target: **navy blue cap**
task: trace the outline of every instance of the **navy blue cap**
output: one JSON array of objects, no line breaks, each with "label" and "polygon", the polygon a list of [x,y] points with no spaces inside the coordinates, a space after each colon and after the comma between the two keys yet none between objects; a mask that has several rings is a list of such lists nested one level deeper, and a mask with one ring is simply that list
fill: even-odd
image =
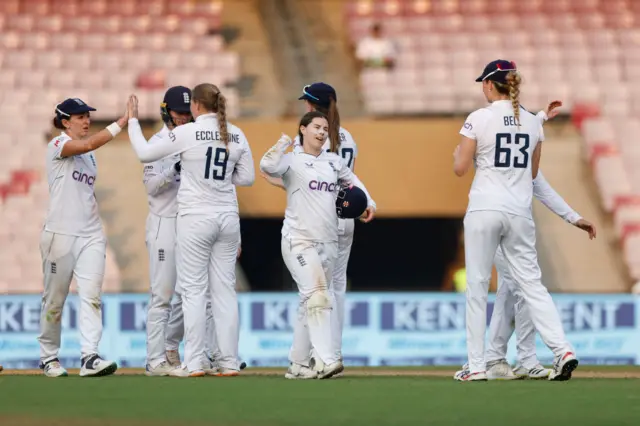
[{"label": "navy blue cap", "polygon": [[190,113],[191,95],[191,91],[189,88],[182,86],[176,86],[169,88],[165,94],[163,102],[163,106],[170,110],[180,113]]},{"label": "navy blue cap", "polygon": [[494,81],[501,83],[506,83],[506,77],[508,72],[517,70],[515,62],[506,60],[498,59],[487,64],[483,71],[482,75],[474,81],[479,82],[486,80]]},{"label": "navy blue cap", "polygon": [[366,195],[363,190],[355,186],[341,188],[336,199],[336,209],[338,217],[343,219],[356,218],[360,217],[365,211],[368,205],[368,201]]},{"label": "navy blue cap", "polygon": [[56,111],[57,115],[61,118],[67,118],[72,115],[81,114],[92,111],[96,111],[96,109],[89,106],[85,102],[78,98],[69,98],[64,101],[56,106]]},{"label": "navy blue cap", "polygon": [[303,95],[297,99],[302,100],[307,100],[324,108],[328,108],[330,104],[330,99],[333,98],[337,103],[337,95],[335,89],[331,86],[325,83],[321,82],[317,82],[310,85],[304,86],[303,91]]}]

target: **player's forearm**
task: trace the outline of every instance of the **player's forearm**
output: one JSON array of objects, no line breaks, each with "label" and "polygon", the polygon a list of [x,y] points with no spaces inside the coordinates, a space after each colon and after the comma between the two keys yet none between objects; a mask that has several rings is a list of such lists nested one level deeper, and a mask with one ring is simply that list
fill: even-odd
[{"label": "player's forearm", "polygon": [[533,192],[534,197],[554,213],[569,223],[576,223],[581,217],[576,211],[572,209],[560,195],[555,191],[544,177],[540,171],[537,177],[534,181]]},{"label": "player's forearm", "polygon": [[286,150],[291,143],[286,141],[281,138],[273,147],[264,154],[260,162],[260,170],[273,177],[280,177],[285,173],[287,168],[283,166],[283,158]]},{"label": "player's forearm", "polygon": [[359,188],[364,192],[367,197],[368,202],[368,206],[373,208],[375,211],[377,208],[377,206],[375,202],[371,197],[368,191],[362,181],[354,174],[353,173],[351,179],[353,185],[358,187]]},{"label": "player's forearm", "polygon": [[171,185],[175,179],[177,172],[173,166],[162,173],[156,174],[145,174],[144,184],[148,195],[155,196],[160,194],[171,188]]},{"label": "player's forearm", "polygon": [[174,148],[161,142],[153,144],[148,144],[142,132],[138,119],[133,118],[129,120],[128,132],[131,144],[139,159],[143,163],[148,163],[159,160],[173,153]]}]

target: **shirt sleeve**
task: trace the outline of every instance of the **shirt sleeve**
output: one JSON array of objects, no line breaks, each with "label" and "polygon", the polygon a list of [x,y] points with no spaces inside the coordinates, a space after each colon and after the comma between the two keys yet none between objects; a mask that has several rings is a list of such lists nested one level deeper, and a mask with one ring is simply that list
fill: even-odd
[{"label": "shirt sleeve", "polygon": [[166,169],[163,169],[162,161],[149,164],[144,166],[144,176],[143,181],[148,195],[153,196],[160,194],[170,188],[175,179],[178,174],[173,164]]},{"label": "shirt sleeve", "polygon": [[483,112],[487,110],[477,110],[470,114],[467,118],[459,133],[464,136],[470,139],[477,140],[479,135],[481,134],[481,128],[486,121],[484,118],[485,113]]},{"label": "shirt sleeve", "polygon": [[251,186],[255,180],[255,174],[254,163],[251,150],[248,142],[244,133],[240,130],[240,135],[241,145],[243,149],[234,169],[232,176],[232,184],[239,186]]},{"label": "shirt sleeve", "polygon": [[138,119],[133,118],[128,121],[128,132],[131,144],[139,159],[143,163],[150,163],[171,155],[175,155],[185,150],[187,141],[181,136],[182,132],[181,126],[174,129],[156,143],[152,144],[148,144],[142,132]]},{"label": "shirt sleeve", "polygon": [[292,153],[285,154],[285,152],[291,144],[292,142],[289,140],[280,139],[274,146],[265,153],[260,162],[260,170],[272,177],[282,177],[287,172],[290,167],[292,158]]},{"label": "shirt sleeve", "polygon": [[377,206],[375,202],[371,197],[368,191],[365,186],[362,182],[349,168],[344,161],[340,161],[339,163],[341,166],[338,172],[338,178],[340,183],[348,186],[352,185],[356,186],[362,190],[365,194],[367,198],[368,202],[368,206],[376,210]]},{"label": "shirt sleeve", "polygon": [[55,139],[50,145],[52,149],[52,158],[56,159],[57,160],[61,160],[65,158],[61,156],[61,155],[64,145],[72,139],[68,138],[60,137]]},{"label": "shirt sleeve", "polygon": [[533,195],[537,199],[554,213],[566,221],[573,224],[577,222],[581,217],[578,213],[569,206],[566,202],[551,186],[539,170],[537,177],[533,182]]}]

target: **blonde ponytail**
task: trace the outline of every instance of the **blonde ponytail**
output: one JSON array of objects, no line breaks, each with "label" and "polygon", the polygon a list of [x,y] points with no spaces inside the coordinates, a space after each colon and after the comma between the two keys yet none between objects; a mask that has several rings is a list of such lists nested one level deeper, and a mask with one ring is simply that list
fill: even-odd
[{"label": "blonde ponytail", "polygon": [[511,101],[514,112],[515,121],[518,127],[520,126],[520,102],[519,98],[520,92],[521,76],[518,71],[509,71],[506,77],[506,80],[508,88],[508,94]]},{"label": "blonde ponytail", "polygon": [[226,99],[222,93],[218,93],[217,102],[217,109],[216,114],[221,138],[228,150],[229,138],[227,123],[226,106]]}]

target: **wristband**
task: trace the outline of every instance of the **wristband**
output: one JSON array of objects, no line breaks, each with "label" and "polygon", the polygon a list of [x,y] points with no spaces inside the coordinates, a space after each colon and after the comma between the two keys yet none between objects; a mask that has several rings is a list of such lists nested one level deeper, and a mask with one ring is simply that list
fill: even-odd
[{"label": "wristband", "polygon": [[121,128],[118,124],[117,122],[113,122],[113,123],[106,127],[106,130],[114,137],[121,132],[122,129]]}]

